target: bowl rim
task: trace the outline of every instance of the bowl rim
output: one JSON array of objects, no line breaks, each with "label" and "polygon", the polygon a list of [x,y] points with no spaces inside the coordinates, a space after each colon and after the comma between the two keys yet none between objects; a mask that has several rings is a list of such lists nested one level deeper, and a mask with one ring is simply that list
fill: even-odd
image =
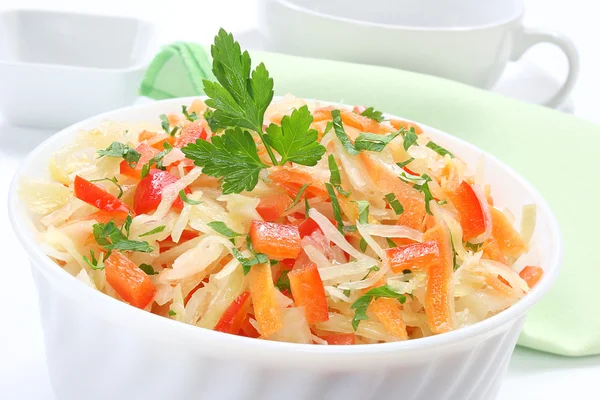
[{"label": "bowl rim", "polygon": [[491,22],[479,24],[452,26],[416,26],[384,23],[357,19],[333,14],[312,9],[297,3],[291,0],[264,0],[262,1],[276,3],[291,10],[308,16],[317,17],[326,20],[339,22],[357,26],[369,27],[396,31],[445,32],[466,32],[496,28],[522,19],[525,8],[524,4],[521,0],[518,5],[518,9],[510,16]]},{"label": "bowl rim", "polygon": [[[237,358],[259,357],[259,361],[276,365],[298,364],[303,362],[310,365],[316,361],[346,361],[360,356],[362,366],[382,364],[382,357],[388,356],[388,361],[398,363],[408,360],[410,355],[419,357],[431,354],[432,350],[461,344],[474,346],[477,338],[483,339],[492,335],[518,320],[523,315],[548,292],[558,275],[563,256],[563,245],[557,220],[548,204],[532,185],[496,157],[457,137],[426,125],[419,123],[427,133],[448,137],[473,151],[479,152],[495,162],[509,175],[525,187],[543,212],[538,214],[547,215],[548,233],[555,246],[549,259],[548,266],[542,279],[525,297],[509,308],[481,322],[443,334],[405,341],[355,346],[322,346],[263,340],[225,334],[172,320],[138,309],[87,286],[56,264],[42,252],[29,227],[31,222],[21,217],[19,197],[17,191],[24,174],[33,160],[45,153],[45,149],[64,137],[73,136],[87,125],[96,124],[117,114],[129,114],[146,108],[188,104],[195,99],[206,99],[206,96],[189,96],[124,107],[94,116],[63,129],[40,144],[24,159],[14,176],[9,189],[8,202],[9,218],[13,229],[35,267],[54,285],[63,286],[62,293],[79,301],[85,297],[86,307],[98,311],[99,317],[145,334],[154,332],[158,329],[171,335],[151,336],[155,339],[175,341],[181,344],[183,339],[212,345],[202,350],[225,358],[224,354]],[[308,99],[326,104],[342,104],[334,102]],[[389,360],[390,356],[403,355],[394,360]],[[385,116],[399,118],[390,114]],[[274,101],[282,97],[276,96]]]},{"label": "bowl rim", "polygon": [[100,20],[105,20],[108,25],[113,21],[124,21],[144,28],[148,31],[146,35],[148,42],[141,59],[124,67],[118,68],[111,67],[107,68],[92,66],[85,66],[53,63],[12,60],[0,58],[0,65],[19,67],[36,68],[41,68],[49,70],[56,70],[77,71],[110,74],[120,74],[144,70],[150,62],[156,46],[157,31],[158,27],[156,23],[148,19],[138,17],[93,13],[77,11],[58,10],[42,8],[22,8],[16,7],[0,11],[0,18],[10,15],[29,14],[35,14],[99,19]]}]

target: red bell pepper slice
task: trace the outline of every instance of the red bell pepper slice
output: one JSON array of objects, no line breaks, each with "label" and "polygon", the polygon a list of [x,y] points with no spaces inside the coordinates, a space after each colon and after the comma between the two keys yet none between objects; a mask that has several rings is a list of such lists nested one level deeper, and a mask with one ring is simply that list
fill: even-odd
[{"label": "red bell pepper slice", "polygon": [[450,194],[450,198],[454,206],[457,210],[459,219],[463,232],[463,240],[468,241],[484,233],[486,229],[484,215],[477,197],[471,186],[467,182],[463,181],[455,192]]},{"label": "red bell pepper slice", "polygon": [[123,254],[117,251],[112,251],[111,255],[104,261],[106,281],[125,301],[138,308],[144,308],[153,300],[156,289],[149,276]]},{"label": "red bell pepper slice", "polygon": [[292,271],[287,274],[290,282],[290,286],[294,300],[297,306],[303,306],[305,311],[306,320],[310,324],[327,321],[329,319],[327,302],[323,283],[319,274],[317,267],[314,263],[310,262],[299,266],[297,262]]},{"label": "red bell pepper slice", "polygon": [[356,340],[356,335],[353,333],[346,334],[340,333],[338,334],[330,334],[321,336],[321,339],[325,340],[329,345],[354,345]]},{"label": "red bell pepper slice", "polygon": [[533,288],[539,281],[543,277],[543,273],[544,273],[543,269],[537,266],[526,266],[518,275],[528,284],[529,288]]},{"label": "red bell pepper slice", "polygon": [[241,328],[245,318],[250,308],[251,300],[250,293],[249,291],[245,291],[238,296],[229,306],[222,315],[213,330],[231,334],[238,334]]},{"label": "red bell pepper slice", "polygon": [[281,224],[270,222],[266,222],[254,220],[251,225],[249,234],[253,247],[256,252],[265,253],[269,258],[279,260],[287,258],[296,258],[300,252],[301,248],[301,239],[297,226]]},{"label": "red bell pepper slice", "polygon": [[400,273],[407,269],[411,270],[416,269],[423,270],[427,268],[439,258],[439,251],[437,243],[434,241],[427,241],[429,242],[407,244],[399,247],[391,248],[385,250],[390,267],[394,273]]},{"label": "red bell pepper slice", "polygon": [[137,146],[136,150],[141,154],[140,158],[133,169],[126,160],[121,161],[120,166],[120,174],[128,176],[137,179],[141,179],[141,171],[144,165],[146,164],[154,157],[160,152],[153,147],[152,147],[145,143],[142,143]]},{"label": "red bell pepper slice", "polygon": [[[138,214],[146,214],[155,210],[156,210],[162,199],[162,195],[164,188],[176,182],[178,178],[165,171],[154,169],[152,169],[147,176],[142,179],[136,188],[134,195],[134,201],[133,205],[134,211]],[[176,209],[181,209],[183,206],[183,200],[178,196],[172,207]],[[186,193],[191,193],[188,187],[185,190]]]},{"label": "red bell pepper slice", "polygon": [[74,180],[74,195],[79,199],[102,210],[112,212],[120,212],[129,213],[130,211],[129,207],[119,199],[98,186],[77,175]]},{"label": "red bell pepper slice", "polygon": [[200,123],[196,121],[189,124],[183,127],[180,135],[175,141],[174,146],[180,148],[181,148],[191,143],[196,143],[197,139],[206,140],[207,138],[207,134],[204,128]]},{"label": "red bell pepper slice", "polygon": [[265,221],[271,222],[276,220],[280,218],[288,207],[292,204],[292,200],[288,195],[282,194],[273,195],[261,198],[256,210],[261,216]]}]

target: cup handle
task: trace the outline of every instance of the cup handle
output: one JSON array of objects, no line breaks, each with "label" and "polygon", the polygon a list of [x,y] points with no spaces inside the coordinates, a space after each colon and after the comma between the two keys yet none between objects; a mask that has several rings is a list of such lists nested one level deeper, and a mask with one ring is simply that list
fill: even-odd
[{"label": "cup handle", "polygon": [[579,57],[576,49],[572,41],[561,33],[539,29],[534,29],[522,28],[515,40],[510,59],[515,62],[524,54],[526,50],[535,45],[544,42],[551,43],[559,47],[565,54],[568,60],[569,68],[567,77],[559,91],[542,105],[550,107],[556,107],[563,103],[566,98],[572,90],[579,74]]}]

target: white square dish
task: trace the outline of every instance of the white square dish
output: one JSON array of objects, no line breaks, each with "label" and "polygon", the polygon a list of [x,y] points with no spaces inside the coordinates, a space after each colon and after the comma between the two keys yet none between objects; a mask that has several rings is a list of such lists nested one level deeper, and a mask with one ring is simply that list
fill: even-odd
[{"label": "white square dish", "polygon": [[11,10],[0,13],[0,112],[14,125],[54,128],[63,127],[92,115],[131,104],[137,98],[137,89],[145,68],[155,49],[155,28],[150,22],[129,18],[36,10]]}]

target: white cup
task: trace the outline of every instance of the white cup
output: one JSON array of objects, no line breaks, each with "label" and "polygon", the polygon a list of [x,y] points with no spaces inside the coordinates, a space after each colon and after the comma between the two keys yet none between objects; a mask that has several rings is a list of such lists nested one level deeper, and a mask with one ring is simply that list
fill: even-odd
[{"label": "white cup", "polygon": [[542,42],[553,43],[563,50],[569,62],[569,73],[563,85],[544,105],[554,107],[560,105],[572,90],[578,75],[579,62],[575,47],[567,37],[549,30],[525,28],[521,23],[524,7],[524,0],[274,0],[261,0],[260,27],[272,50],[299,55],[389,66],[444,77],[479,87],[489,89],[497,82],[508,62],[518,60],[529,47]]}]

